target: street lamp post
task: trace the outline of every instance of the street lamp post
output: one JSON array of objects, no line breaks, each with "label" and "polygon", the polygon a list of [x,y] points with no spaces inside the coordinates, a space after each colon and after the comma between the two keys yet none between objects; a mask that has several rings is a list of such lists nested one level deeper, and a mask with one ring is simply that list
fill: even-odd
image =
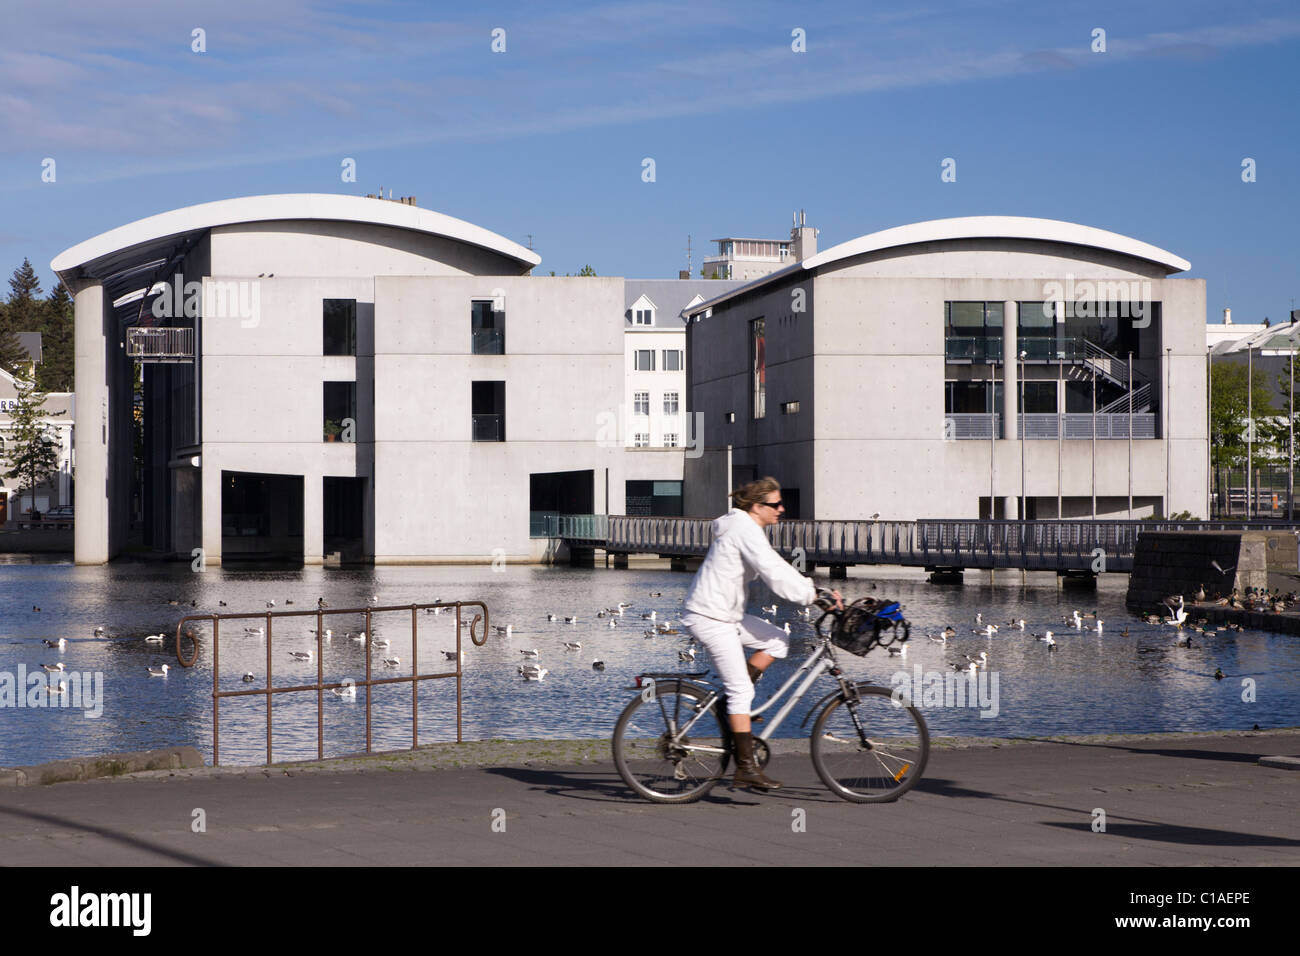
[{"label": "street lamp post", "polygon": [[1019,375],[1020,397],[1018,413],[1020,435],[1021,467],[1020,521],[1027,520],[1026,484],[1025,479],[1025,441],[1026,421],[1024,409],[1025,382],[1024,377],[1024,363],[1028,352],[1021,350],[1019,354]]},{"label": "street lamp post", "polygon": [[1096,367],[1092,368],[1092,426],[1091,449],[1091,500],[1092,520],[1096,521],[1097,517],[1096,498],[1096,461],[1095,457],[1096,447]]},{"label": "street lamp post", "polygon": [[1170,434],[1172,419],[1172,411],[1170,406],[1171,384],[1170,386],[1171,372],[1172,347],[1166,347],[1166,365],[1165,369],[1166,389],[1165,415],[1166,419],[1165,434],[1165,441],[1167,453],[1166,474],[1166,493],[1164,503],[1164,516],[1167,521],[1170,516],[1171,478],[1171,438]]},{"label": "street lamp post", "polygon": [[1133,485],[1132,452],[1133,408],[1132,367],[1133,354],[1130,349],[1128,356],[1128,439],[1128,491],[1127,514],[1128,520],[1132,521],[1133,499],[1132,489]]},{"label": "street lamp post", "polygon": [[991,358],[989,363],[990,375],[990,389],[988,406],[991,410],[990,421],[990,465],[989,469],[990,487],[990,507],[989,520],[996,520],[995,494],[994,490],[995,484],[994,480],[996,427],[998,415],[996,399],[996,367]]}]

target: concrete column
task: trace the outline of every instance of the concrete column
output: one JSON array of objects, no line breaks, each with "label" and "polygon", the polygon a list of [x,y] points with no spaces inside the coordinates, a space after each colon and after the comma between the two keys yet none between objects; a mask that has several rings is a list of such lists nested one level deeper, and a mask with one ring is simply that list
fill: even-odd
[{"label": "concrete column", "polygon": [[76,517],[74,524],[74,560],[79,565],[105,564],[109,559],[109,525],[107,487],[109,449],[108,400],[105,327],[112,304],[106,301],[102,284],[92,283],[81,287],[75,294],[74,333],[76,391],[75,395]]},{"label": "concrete column", "polygon": [[201,544],[205,566],[220,566],[222,561],[222,496],[221,479],[222,471],[220,461],[212,452],[210,445],[203,445],[199,480],[201,491],[200,519],[201,523]]},{"label": "concrete column", "polygon": [[316,474],[305,473],[303,477],[303,541],[305,565],[323,565],[324,546],[323,537],[323,476]]},{"label": "concrete column", "polygon": [[[1003,301],[1003,365],[1004,395],[1002,409],[1004,424],[1002,447],[1013,449],[1013,455],[1000,455],[998,481],[1001,488],[1013,492],[1003,499],[1004,517],[1011,520],[1017,517],[1020,485],[1020,454],[1017,436],[1017,416],[1019,404],[1019,382],[1017,310],[1015,301]],[[1014,461],[1014,469],[1008,469],[1006,465]]]}]

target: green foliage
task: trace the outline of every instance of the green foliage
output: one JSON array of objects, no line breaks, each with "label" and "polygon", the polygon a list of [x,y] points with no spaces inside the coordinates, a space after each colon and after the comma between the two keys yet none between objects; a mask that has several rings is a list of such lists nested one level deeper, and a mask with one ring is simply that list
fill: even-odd
[{"label": "green foliage", "polygon": [[1284,419],[1280,428],[1274,420],[1279,413],[1273,403],[1274,394],[1267,381],[1267,374],[1260,369],[1254,372],[1248,395],[1247,382],[1248,369],[1244,363],[1223,362],[1214,364],[1211,400],[1210,423],[1212,450],[1212,462],[1215,467],[1245,467],[1248,442],[1251,427],[1248,417],[1253,420],[1254,440],[1252,467],[1260,467],[1273,459],[1279,437],[1285,442],[1286,432]]},{"label": "green foliage", "polygon": [[581,277],[594,277],[598,275],[593,268],[587,263],[577,275]]},{"label": "green foliage", "polygon": [[74,390],[75,356],[74,325],[74,303],[62,282],[58,282],[42,305],[40,326],[37,330],[42,333],[42,360],[36,371],[36,381],[41,390],[47,392],[70,392]]},{"label": "green foliage", "polygon": [[10,466],[4,478],[18,481],[18,492],[32,491],[51,477],[59,466],[60,443],[44,419],[64,412],[50,413],[45,410],[46,395],[33,384],[20,383],[16,402],[10,414],[11,420],[5,458]]}]

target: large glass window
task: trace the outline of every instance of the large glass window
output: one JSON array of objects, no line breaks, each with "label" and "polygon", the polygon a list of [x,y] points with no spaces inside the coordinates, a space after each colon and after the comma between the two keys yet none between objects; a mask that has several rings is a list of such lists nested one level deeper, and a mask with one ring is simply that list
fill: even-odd
[{"label": "large glass window", "polygon": [[474,441],[505,441],[505,404],[504,381],[473,381],[472,386],[472,437]]},{"label": "large glass window", "polygon": [[1026,414],[1057,414],[1057,382],[1023,382],[1024,396],[1024,403],[1021,411]]},{"label": "large glass window", "polygon": [[683,354],[681,350],[663,350],[663,363],[662,368],[666,371],[680,371],[683,367],[682,356]]},{"label": "large glass window", "polygon": [[471,304],[471,320],[472,354],[486,354],[499,355],[504,354],[504,312],[494,311],[493,300],[473,300]]},{"label": "large glass window", "polygon": [[649,415],[649,392],[636,392],[634,395],[634,414],[639,415]]},{"label": "large glass window", "polygon": [[1002,346],[1004,307],[1002,301],[992,302],[945,302],[945,345],[946,357],[951,360],[967,360],[975,362],[1000,361],[1002,357]]},{"label": "large glass window", "polygon": [[324,441],[356,441],[356,382],[351,382],[323,382]]},{"label": "large glass window", "polygon": [[989,381],[947,381],[945,385],[945,414],[986,414],[996,411],[1000,413],[1002,406],[1004,383],[1000,381],[996,383],[992,403],[990,403]]},{"label": "large glass window", "polygon": [[655,368],[655,354],[654,350],[637,350],[634,354],[634,369],[640,371],[653,371]]},{"label": "large glass window", "polygon": [[324,299],[323,304],[323,355],[356,356],[356,300],[348,299]]},{"label": "large glass window", "polygon": [[765,418],[765,320],[760,318],[750,321],[752,396],[752,417],[756,419]]}]

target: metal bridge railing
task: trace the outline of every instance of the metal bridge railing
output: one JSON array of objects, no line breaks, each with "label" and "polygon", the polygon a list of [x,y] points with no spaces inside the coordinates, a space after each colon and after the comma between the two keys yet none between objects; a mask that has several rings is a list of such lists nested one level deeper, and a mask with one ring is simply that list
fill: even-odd
[{"label": "metal bridge railing", "polygon": [[[454,678],[456,682],[456,717],[457,743],[462,742],[462,607],[481,608],[467,624],[473,645],[481,646],[487,641],[488,611],[484,602],[472,601],[357,608],[325,608],[309,611],[189,615],[178,621],[176,633],[177,658],[182,667],[195,666],[199,651],[198,637],[185,625],[208,621],[212,626],[212,762],[215,767],[219,762],[220,702],[227,698],[262,696],[266,698],[266,765],[272,764],[273,703],[276,695],[315,691],[317,696],[317,741],[318,759],[324,759],[323,703],[325,691],[346,687],[366,688],[366,753],[372,753],[372,696],[368,688],[388,684],[410,683],[412,692],[412,750],[418,746],[418,686],[421,681]],[[220,689],[220,642],[222,621],[265,621],[266,670],[265,687],[224,691]],[[294,617],[315,618],[317,676],[315,683],[273,688],[273,621]],[[325,682],[323,658],[325,619],[332,615],[361,615],[365,615],[365,678],[359,681]],[[376,614],[407,612],[411,615],[412,668],[417,671],[407,676],[372,678],[372,620]],[[431,608],[454,609],[456,617],[456,655],[455,670],[443,673],[418,673],[418,630],[419,612]],[[187,656],[182,641],[183,636],[189,641],[193,652]],[[476,630],[482,621],[482,632]]]}]

